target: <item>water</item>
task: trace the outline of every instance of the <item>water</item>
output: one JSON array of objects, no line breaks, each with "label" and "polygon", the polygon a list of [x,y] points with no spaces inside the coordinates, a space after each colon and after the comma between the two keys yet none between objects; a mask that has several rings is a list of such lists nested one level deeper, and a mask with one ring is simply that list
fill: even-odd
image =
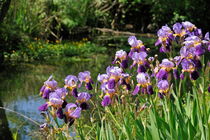
[{"label": "water", "polygon": [[[105,54],[103,55],[97,55],[89,60],[82,60],[75,62],[63,62],[58,60],[53,62],[55,64],[39,63],[41,62],[33,63],[5,64],[0,73],[0,82],[1,80],[0,89],[0,93],[1,99],[0,99],[3,103],[4,107],[8,108],[15,111],[25,115],[38,122],[43,123],[44,121],[40,115],[40,112],[36,109],[45,101],[38,96],[40,87],[42,86],[44,81],[46,81],[51,74],[53,74],[56,81],[58,81],[60,86],[63,86],[64,80],[65,77],[70,74],[77,75],[81,71],[87,70],[91,72],[94,79],[96,78],[97,74],[105,72],[105,68],[110,64],[112,58]],[[32,134],[30,130],[37,130],[38,126],[34,125],[33,123],[18,115],[17,114],[6,111],[6,115],[9,123],[9,128],[14,132],[19,131],[17,132],[21,135],[21,139],[30,139]]]},{"label": "water", "polygon": [[[36,121],[41,124],[44,120],[37,109],[40,105],[44,103],[44,100],[39,97],[39,90],[43,83],[43,82],[47,80],[50,75],[53,75],[55,80],[58,81],[60,87],[62,87],[64,82],[65,77],[70,74],[74,75],[78,75],[79,72],[87,70],[91,72],[93,79],[95,79],[99,73],[104,73],[107,66],[110,65],[114,57],[114,54],[117,49],[121,48],[129,50],[127,43],[127,36],[116,40],[110,39],[104,39],[102,44],[107,46],[108,50],[105,54],[95,55],[88,59],[79,59],[74,61],[66,59],[55,59],[50,61],[27,63],[15,63],[6,63],[1,67],[0,72],[0,103],[6,108],[10,109],[14,111],[22,114]],[[32,122],[17,114],[13,112],[6,111],[0,110],[0,118],[4,118],[3,123],[0,123],[1,128],[0,127],[0,137],[3,137],[5,135],[11,135],[10,131],[13,133],[17,132],[21,139],[36,139],[36,132],[40,128]],[[1,129],[5,130],[11,130],[6,132],[1,131]],[[145,39],[145,41],[148,41],[148,44],[152,42]],[[96,40],[95,42],[101,42]],[[8,137],[4,139],[9,139]]]}]

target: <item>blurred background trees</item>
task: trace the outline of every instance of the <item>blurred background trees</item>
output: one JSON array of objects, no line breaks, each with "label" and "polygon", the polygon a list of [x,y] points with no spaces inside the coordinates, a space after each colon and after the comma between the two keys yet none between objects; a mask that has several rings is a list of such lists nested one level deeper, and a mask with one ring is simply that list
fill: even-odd
[{"label": "blurred background trees", "polygon": [[205,0],[0,0],[0,52],[9,52],[20,48],[29,42],[31,38],[37,37],[43,39],[53,40],[70,39],[72,34],[78,33],[85,34],[86,30],[94,27],[109,28],[117,30],[137,32],[143,33],[148,32],[156,32],[162,25],[175,23],[174,22],[187,20],[202,28],[205,32],[209,30],[210,26],[209,22],[210,20],[210,4]]}]

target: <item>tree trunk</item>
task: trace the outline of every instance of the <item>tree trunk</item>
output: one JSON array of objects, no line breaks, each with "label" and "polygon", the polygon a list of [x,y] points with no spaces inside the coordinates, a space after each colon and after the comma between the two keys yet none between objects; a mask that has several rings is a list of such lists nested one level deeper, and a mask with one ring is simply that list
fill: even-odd
[{"label": "tree trunk", "polygon": [[6,0],[2,5],[2,6],[0,10],[0,22],[1,24],[3,20],[7,13],[8,12],[11,1],[12,0]]}]

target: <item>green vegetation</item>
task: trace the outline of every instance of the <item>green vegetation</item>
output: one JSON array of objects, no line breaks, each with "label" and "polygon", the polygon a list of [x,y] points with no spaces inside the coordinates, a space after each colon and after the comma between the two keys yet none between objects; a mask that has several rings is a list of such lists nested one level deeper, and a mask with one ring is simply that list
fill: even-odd
[{"label": "green vegetation", "polygon": [[40,60],[52,58],[61,57],[59,56],[66,57],[79,56],[82,58],[86,58],[89,56],[90,56],[95,53],[104,53],[106,50],[106,48],[102,46],[98,46],[94,44],[87,40],[87,38],[82,38],[84,39],[80,41],[64,42],[63,43],[58,40],[57,39],[55,43],[51,42],[49,42],[49,40],[45,41],[35,38],[36,41],[34,41],[27,45],[26,47],[16,51],[14,50],[13,49],[12,53],[5,53],[6,58],[12,60],[21,60],[23,57],[25,61],[30,60]]},{"label": "green vegetation", "polygon": [[194,23],[199,27],[202,27],[206,32],[209,28],[208,22],[210,19],[209,12],[209,2],[202,0],[132,0],[134,1],[128,0],[77,0],[79,1],[71,0],[18,0],[0,0],[0,58],[3,59],[3,52],[11,53],[22,48],[26,48],[31,39],[37,37],[44,40],[49,40],[54,42],[57,40],[68,40],[74,38],[78,39],[87,35],[92,27],[111,28],[117,30],[127,30],[135,32],[156,32],[156,29],[165,24],[171,25],[173,23],[179,21],[189,20]]}]

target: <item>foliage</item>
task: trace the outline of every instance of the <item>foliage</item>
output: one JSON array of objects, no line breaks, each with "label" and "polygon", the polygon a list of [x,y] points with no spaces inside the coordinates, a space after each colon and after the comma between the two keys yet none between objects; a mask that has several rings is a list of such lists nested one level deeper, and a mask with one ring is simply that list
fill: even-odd
[{"label": "foliage", "polygon": [[87,40],[87,38],[82,38],[84,39],[80,41],[66,42],[61,42],[58,40],[57,39],[55,43],[49,41],[49,40],[44,41],[39,39],[35,38],[35,41],[33,41],[26,46],[25,48],[20,48],[22,49],[18,51],[14,51],[10,54],[6,54],[7,58],[16,60],[15,59],[33,60],[42,60],[51,58],[62,57],[70,57],[74,56],[87,57],[97,53],[104,53],[106,50],[106,48],[98,45],[94,44]]}]

